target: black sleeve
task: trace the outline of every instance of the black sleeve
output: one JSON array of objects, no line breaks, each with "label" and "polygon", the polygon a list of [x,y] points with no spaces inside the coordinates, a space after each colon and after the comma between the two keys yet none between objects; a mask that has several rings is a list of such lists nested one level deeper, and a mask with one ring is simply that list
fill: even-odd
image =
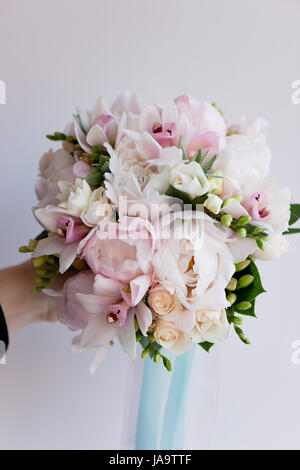
[{"label": "black sleeve", "polygon": [[8,332],[6,323],[2,308],[0,307],[0,360],[5,353],[8,347],[9,341]]}]

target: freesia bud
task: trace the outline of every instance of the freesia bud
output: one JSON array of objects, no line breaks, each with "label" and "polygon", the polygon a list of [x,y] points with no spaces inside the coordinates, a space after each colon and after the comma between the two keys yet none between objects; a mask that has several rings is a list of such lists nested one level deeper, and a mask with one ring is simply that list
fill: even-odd
[{"label": "freesia bud", "polygon": [[235,264],[236,272],[239,272],[247,268],[251,262],[249,259],[246,260],[239,263]]},{"label": "freesia bud", "polygon": [[247,236],[247,232],[245,228],[240,228],[237,232],[240,238],[246,238]]},{"label": "freesia bud", "polygon": [[234,291],[236,289],[237,285],[237,280],[235,278],[231,278],[231,279],[228,284],[226,288],[227,290]]},{"label": "freesia bud", "polygon": [[220,211],[221,207],[223,203],[223,200],[219,197],[213,194],[208,194],[207,198],[204,203],[204,207],[205,207],[210,211],[215,214],[218,214]]},{"label": "freesia bud", "polygon": [[241,216],[238,220],[238,222],[237,220],[238,225],[243,226],[251,222],[251,217],[249,216]]},{"label": "freesia bud", "polygon": [[236,309],[239,310],[247,310],[251,307],[251,303],[247,301],[242,301],[244,302],[241,302],[236,305]]},{"label": "freesia bud", "polygon": [[227,296],[227,301],[231,304],[229,305],[233,305],[237,298],[236,294],[232,293]]},{"label": "freesia bud", "polygon": [[237,289],[248,287],[254,280],[254,276],[250,275],[251,274],[247,274],[238,279],[237,284]]},{"label": "freesia bud", "polygon": [[233,218],[230,214],[226,214],[221,217],[221,223],[226,226],[229,227],[230,227],[231,224],[233,220]]}]

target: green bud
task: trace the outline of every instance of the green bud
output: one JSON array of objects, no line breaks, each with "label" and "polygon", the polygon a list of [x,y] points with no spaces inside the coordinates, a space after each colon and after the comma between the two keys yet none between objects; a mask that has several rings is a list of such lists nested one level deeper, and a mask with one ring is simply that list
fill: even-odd
[{"label": "green bud", "polygon": [[42,257],[34,258],[32,259],[32,263],[35,268],[39,268],[43,266],[45,263],[45,257],[41,256]]},{"label": "green bud", "polygon": [[237,230],[237,232],[240,238],[246,238],[247,236],[247,232],[245,228],[241,228]]},{"label": "green bud", "polygon": [[151,350],[151,346],[150,345],[146,347],[143,351],[141,355],[142,359],[146,359],[149,355]]},{"label": "green bud", "polygon": [[41,276],[46,276],[50,274],[52,274],[50,273],[52,272],[47,269],[38,268],[37,270],[36,268],[36,273]]},{"label": "green bud", "polygon": [[247,274],[238,279],[237,284],[237,289],[239,289],[247,287],[254,281],[254,276],[249,274]]},{"label": "green bud", "polygon": [[241,302],[236,305],[236,309],[241,310],[247,310],[251,307],[251,303],[247,301],[242,301],[244,302]]},{"label": "green bud", "polygon": [[38,241],[36,240],[31,239],[29,242],[28,246],[31,251],[34,251],[38,243]]},{"label": "green bud", "polygon": [[260,250],[265,250],[265,246],[264,242],[260,239],[257,239],[256,241],[257,245]]},{"label": "green bud", "polygon": [[221,223],[226,226],[229,227],[230,227],[231,224],[233,220],[233,218],[230,214],[226,214],[221,217]]},{"label": "green bud", "polygon": [[154,356],[154,362],[157,363],[161,360],[161,356],[157,351]]},{"label": "green bud", "polygon": [[237,220],[238,225],[242,226],[246,225],[251,222],[251,217],[249,216],[241,216],[238,220],[238,222]]},{"label": "green bud", "polygon": [[231,278],[231,279],[228,284],[226,288],[227,290],[234,291],[236,289],[237,285],[237,280],[235,278]]},{"label": "green bud", "polygon": [[236,294],[232,293],[230,293],[227,297],[227,301],[231,304],[229,305],[233,305],[237,298]]},{"label": "green bud", "polygon": [[148,339],[150,344],[154,342],[155,342],[155,338],[154,335],[148,335]]},{"label": "green bud", "polygon": [[234,317],[233,319],[233,323],[236,325],[242,325],[243,323],[243,319],[239,317]]},{"label": "green bud", "polygon": [[46,286],[39,286],[35,288],[31,291],[34,293],[38,293],[42,291],[45,287]]},{"label": "green bud", "polygon": [[172,372],[172,365],[168,358],[164,356],[162,356],[163,362],[164,365],[166,369],[170,372]]},{"label": "green bud", "polygon": [[236,272],[239,272],[247,268],[251,262],[250,259],[248,259],[244,261],[239,263],[235,264]]}]

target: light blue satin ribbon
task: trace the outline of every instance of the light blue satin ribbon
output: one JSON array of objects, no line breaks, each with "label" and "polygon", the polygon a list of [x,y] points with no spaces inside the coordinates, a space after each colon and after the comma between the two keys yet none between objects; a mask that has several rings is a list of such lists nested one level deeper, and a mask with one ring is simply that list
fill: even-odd
[{"label": "light blue satin ribbon", "polygon": [[[136,450],[142,450],[173,449],[182,450],[184,445],[184,428],[185,406],[187,393],[195,348],[194,346],[190,352],[176,358],[170,384],[170,373],[163,368],[161,364],[155,364],[149,357],[145,361],[143,380],[140,399],[136,436]],[[164,400],[167,390],[169,384],[169,389],[166,401]]]}]

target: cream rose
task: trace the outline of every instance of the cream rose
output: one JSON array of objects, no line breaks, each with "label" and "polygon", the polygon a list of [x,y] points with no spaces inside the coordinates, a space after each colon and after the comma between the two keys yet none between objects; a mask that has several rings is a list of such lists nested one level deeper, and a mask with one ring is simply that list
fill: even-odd
[{"label": "cream rose", "polygon": [[169,291],[159,284],[157,284],[152,288],[148,297],[148,302],[150,306],[154,311],[156,313],[161,316],[165,316],[172,317],[179,313],[182,308],[180,303],[176,296],[171,294]]},{"label": "cream rose", "polygon": [[177,165],[171,170],[170,177],[170,184],[175,188],[189,195],[193,199],[199,196],[203,195],[209,191],[210,185],[201,167],[196,161],[185,163],[183,162]]},{"label": "cream rose", "polygon": [[214,343],[220,342],[224,340],[228,337],[230,330],[230,326],[228,322],[225,309],[220,310],[206,309],[200,309],[195,312],[195,326],[192,332],[192,338],[193,342],[197,343],[207,341]]},{"label": "cream rose", "polygon": [[175,326],[173,322],[167,322],[163,320],[159,320],[156,325],[156,329],[154,334],[156,342],[164,348],[168,350],[172,353],[176,355],[184,354],[186,352],[192,347],[192,342],[190,338],[177,328]]}]

